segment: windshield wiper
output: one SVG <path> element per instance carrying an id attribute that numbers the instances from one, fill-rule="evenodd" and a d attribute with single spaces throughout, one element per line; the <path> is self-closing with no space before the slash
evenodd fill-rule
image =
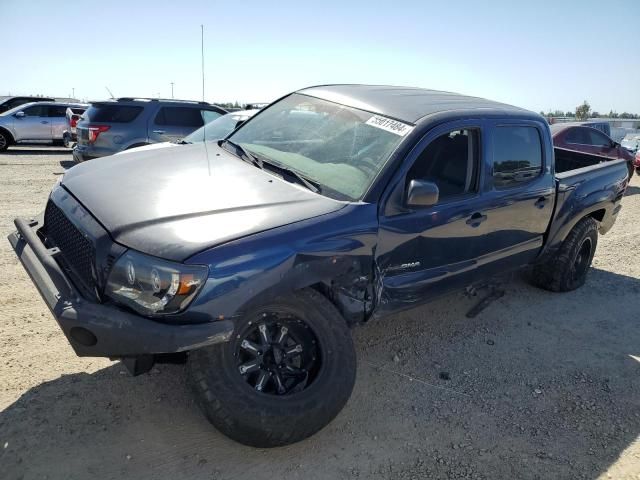
<path id="1" fill-rule="evenodd" d="M 263 160 L 254 154 L 245 149 L 241 144 L 240 144 L 227 139 L 219 141 L 219 145 L 221 146 L 227 143 L 231 145 L 241 152 L 251 163 L 260 168 L 263 169 L 265 164 L 280 172 L 282 174 L 295 178 L 299 183 L 315 193 L 320 193 L 321 189 L 319 185 L 311 181 L 296 171 L 280 164 L 267 160 Z"/>
<path id="2" fill-rule="evenodd" d="M 247 150 L 240 144 L 227 139 L 220 141 L 220 146 L 225 145 L 223 144 L 227 143 L 231 145 L 241 152 L 243 156 L 249 160 L 252 164 L 262 169 L 263 167 L 263 161 L 258 158 Z"/>
<path id="3" fill-rule="evenodd" d="M 320 193 L 321 189 L 320 185 L 308 179 L 295 170 L 289 168 L 277 163 L 267 161 L 263 163 L 265 163 L 269 166 L 273 167 L 278 170 L 282 173 L 290 176 L 295 178 L 298 182 L 310 190 L 315 193 Z"/>

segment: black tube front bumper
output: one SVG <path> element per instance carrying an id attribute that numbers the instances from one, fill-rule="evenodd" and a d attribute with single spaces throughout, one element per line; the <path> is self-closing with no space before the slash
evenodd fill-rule
<path id="1" fill-rule="evenodd" d="M 9 235 L 8 239 L 21 262 L 78 356 L 123 358 L 157 354 L 182 352 L 217 343 L 228 341 L 233 333 L 233 321 L 221 320 L 208 323 L 176 325 L 160 323 L 124 310 L 112 305 L 89 302 L 82 297 L 55 260 L 56 249 L 47 249 L 36 233 L 41 224 L 41 220 L 27 220 L 18 218 L 14 222 L 18 231 Z"/>

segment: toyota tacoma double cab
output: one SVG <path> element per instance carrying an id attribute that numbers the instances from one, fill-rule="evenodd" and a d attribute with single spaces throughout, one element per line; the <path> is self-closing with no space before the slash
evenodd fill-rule
<path id="1" fill-rule="evenodd" d="M 319 431 L 337 415 L 349 399 L 356 376 L 356 357 L 349 327 L 411 307 L 505 271 L 530 265 L 532 282 L 556 293 L 572 290 L 584 284 L 599 238 L 613 226 L 629 179 L 625 160 L 603 162 L 600 156 L 554 148 L 549 127 L 540 114 L 478 98 L 415 88 L 354 85 L 332 85 L 307 88 L 278 99 L 222 140 L 187 144 L 181 148 L 132 151 L 113 156 L 108 162 L 88 162 L 72 167 L 53 189 L 41 216 L 15 219 L 16 230 L 8 239 L 77 355 L 119 358 L 133 374 L 145 373 L 156 362 L 178 355 L 186 359 L 189 382 L 206 417 L 224 434 L 248 446 L 271 447 L 297 442 Z"/>

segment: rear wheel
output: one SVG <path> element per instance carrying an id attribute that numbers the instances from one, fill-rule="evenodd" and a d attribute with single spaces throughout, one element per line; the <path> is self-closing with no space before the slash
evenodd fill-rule
<path id="1" fill-rule="evenodd" d="M 576 289 L 585 283 L 587 274 L 595 253 L 598 238 L 597 223 L 592 217 L 585 217 L 572 229 L 560 248 L 556 256 L 535 267 L 532 274 L 532 282 L 536 285 L 547 290 L 558 292 L 564 292 Z"/>
<path id="2" fill-rule="evenodd" d="M 342 409 L 350 397 L 355 380 L 356 357 L 349 329 L 344 319 L 330 302 L 314 290 L 306 289 L 252 310 L 237 321 L 233 339 L 227 343 L 216 345 L 191 352 L 188 363 L 190 380 L 199 404 L 210 422 L 224 434 L 243 444 L 259 447 L 272 447 L 294 443 L 310 436 L 328 424 Z"/>
<path id="3" fill-rule="evenodd" d="M 63 144 L 65 148 L 72 148 L 73 144 L 72 137 L 71 139 L 71 134 L 68 132 L 64 132 L 63 137 Z"/>

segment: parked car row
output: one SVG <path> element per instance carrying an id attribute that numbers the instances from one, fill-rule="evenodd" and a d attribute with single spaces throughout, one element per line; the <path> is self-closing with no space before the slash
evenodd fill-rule
<path id="1" fill-rule="evenodd" d="M 78 162 L 115 154 L 122 151 L 147 145 L 180 141 L 201 127 L 227 114 L 221 107 L 204 102 L 126 97 L 93 103 L 89 105 L 65 102 L 51 102 L 38 97 L 38 102 L 23 103 L 5 112 L 0 115 L 0 152 L 19 142 L 48 141 L 68 147 L 74 147 L 73 157 Z M 252 104 L 250 110 L 235 112 L 219 124 L 213 125 L 206 132 L 207 139 L 222 138 L 257 111 L 264 104 Z"/>

